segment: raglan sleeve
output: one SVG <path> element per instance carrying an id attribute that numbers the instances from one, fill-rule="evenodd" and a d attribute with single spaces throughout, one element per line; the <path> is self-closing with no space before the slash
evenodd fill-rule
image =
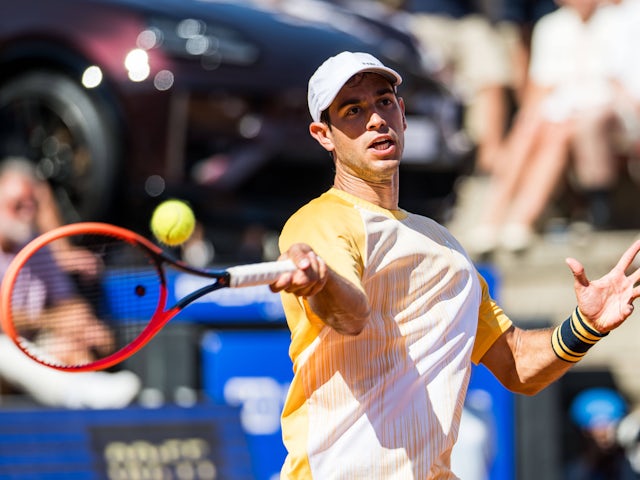
<path id="1" fill-rule="evenodd" d="M 484 355 L 498 338 L 507 330 L 511 327 L 512 322 L 497 303 L 490 295 L 488 286 L 486 281 L 479 273 L 478 275 L 481 285 L 481 301 L 479 311 L 477 332 L 472 354 L 472 360 L 474 364 L 478 364 Z"/>
<path id="2" fill-rule="evenodd" d="M 355 209 L 342 206 L 340 203 L 319 201 L 307 205 L 294 214 L 286 223 L 282 230 L 279 240 L 279 247 L 281 252 L 286 252 L 294 243 L 307 243 L 321 257 L 332 270 L 364 292 L 362 277 L 364 266 L 364 236 L 362 222 Z M 322 326 L 321 319 L 317 318 L 304 299 L 282 292 L 282 297 L 286 315 L 291 327 L 296 328 L 290 323 L 296 323 L 304 317 L 311 323 L 318 327 Z"/>

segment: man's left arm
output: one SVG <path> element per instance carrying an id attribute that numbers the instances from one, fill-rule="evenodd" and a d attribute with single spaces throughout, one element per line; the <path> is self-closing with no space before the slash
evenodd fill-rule
<path id="1" fill-rule="evenodd" d="M 581 263 L 572 258 L 566 259 L 574 277 L 574 285 L 578 306 L 562 324 L 555 328 L 532 330 L 524 330 L 513 326 L 503 333 L 482 357 L 481 362 L 511 391 L 524 394 L 535 394 L 559 378 L 585 355 L 590 348 L 625 321 L 634 310 L 633 301 L 640 296 L 640 269 L 631 266 L 640 249 L 640 240 L 629 247 L 612 270 L 598 280 L 589 281 Z"/>

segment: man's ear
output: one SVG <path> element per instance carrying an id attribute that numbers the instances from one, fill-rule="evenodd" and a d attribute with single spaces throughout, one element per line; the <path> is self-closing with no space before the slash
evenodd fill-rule
<path id="1" fill-rule="evenodd" d="M 316 139 L 320 145 L 328 151 L 331 152 L 335 149 L 334 145 L 330 135 L 328 125 L 322 122 L 312 122 L 309 127 L 309 131 L 312 137 Z"/>
<path id="2" fill-rule="evenodd" d="M 405 105 L 404 100 L 401 96 L 400 98 L 399 96 L 398 101 L 401 108 L 402 113 L 403 125 L 404 130 L 408 129 L 407 128 L 407 124 L 405 112 Z"/>

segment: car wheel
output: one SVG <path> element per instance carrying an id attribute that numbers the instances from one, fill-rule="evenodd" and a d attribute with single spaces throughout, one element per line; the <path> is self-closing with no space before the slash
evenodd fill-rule
<path id="1" fill-rule="evenodd" d="M 65 219 L 69 222 L 99 217 L 106 213 L 109 206 L 117 170 L 118 148 L 119 144 L 106 111 L 100 109 L 96 100 L 81 86 L 62 74 L 51 72 L 32 72 L 17 77 L 0 87 L 0 156 L 23 156 L 33 161 L 44 178 L 50 182 Z"/>

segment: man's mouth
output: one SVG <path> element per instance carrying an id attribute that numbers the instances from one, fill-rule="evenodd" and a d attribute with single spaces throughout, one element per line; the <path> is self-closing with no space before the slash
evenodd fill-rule
<path id="1" fill-rule="evenodd" d="M 369 147 L 378 150 L 385 150 L 393 146 L 394 142 L 388 139 L 387 139 L 376 142 L 375 142 Z"/>

